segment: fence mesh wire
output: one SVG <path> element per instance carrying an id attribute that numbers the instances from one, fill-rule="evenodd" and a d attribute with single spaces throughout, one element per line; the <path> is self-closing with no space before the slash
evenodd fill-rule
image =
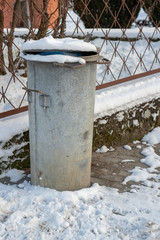
<path id="1" fill-rule="evenodd" d="M 0 107 L 1 117 L 5 116 L 4 112 L 14 109 L 17 112 L 26 110 L 27 102 L 27 93 L 26 89 L 27 77 L 26 63 L 19 55 L 20 47 L 23 42 L 32 39 L 38 39 L 50 35 L 57 38 L 66 37 L 84 38 L 89 33 L 91 37 L 91 42 L 100 48 L 100 54 L 110 60 L 110 64 L 98 65 L 97 76 L 97 89 L 111 85 L 131 79 L 136 79 L 142 75 L 146 76 L 151 74 L 160 73 L 160 46 L 160 0 L 137 0 L 133 1 L 123 0 L 119 0 L 115 8 L 115 0 L 103 0 L 99 1 L 91 0 L 76 0 L 72 1 L 68 0 L 27 0 L 23 1 L 19 0 L 1 0 L 0 3 L 0 93 Z M 131 2 L 135 3 L 132 6 Z"/>

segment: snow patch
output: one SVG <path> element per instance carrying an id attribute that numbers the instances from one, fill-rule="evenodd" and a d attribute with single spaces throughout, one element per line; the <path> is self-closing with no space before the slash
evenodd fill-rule
<path id="1" fill-rule="evenodd" d="M 29 128 L 28 116 L 28 112 L 24 112 L 26 113 L 18 114 L 15 116 L 10 117 L 6 118 L 0 120 L 0 141 L 7 141 L 17 134 L 19 134 L 23 132 L 23 131 L 27 131 Z M 2 151 L 1 153 L 3 154 Z"/>
<path id="2" fill-rule="evenodd" d="M 153 95 L 155 99 L 159 97 L 160 87 L 159 81 L 159 77 L 158 76 L 156 77 L 141 79 L 136 80 L 129 83 L 122 84 L 118 86 L 106 88 L 106 89 L 96 91 L 95 102 L 95 119 L 103 117 L 107 115 L 108 116 L 118 111 L 127 109 L 139 104 L 150 101 L 153 97 Z M 119 121 L 123 119 L 123 118 L 122 114 L 118 117 Z M 135 123 L 138 124 L 138 122 Z"/>
<path id="3" fill-rule="evenodd" d="M 98 153 L 105 153 L 109 151 L 109 148 L 105 147 L 107 146 L 103 146 L 95 151 Z"/>
<path id="4" fill-rule="evenodd" d="M 136 118 L 136 120 L 133 120 L 133 125 L 135 126 L 139 126 L 139 122 Z"/>
<path id="5" fill-rule="evenodd" d="M 127 150 L 132 150 L 131 146 L 127 145 L 124 145 L 123 148 Z"/>
<path id="6" fill-rule="evenodd" d="M 123 160 L 120 162 L 136 162 L 134 160 L 126 159 L 127 160 Z"/>
<path id="7" fill-rule="evenodd" d="M 136 147 L 137 149 L 141 149 L 143 147 L 141 145 L 137 145 Z"/>
<path id="8" fill-rule="evenodd" d="M 144 141 L 150 144 L 151 145 L 157 144 L 160 143 L 160 127 L 158 127 L 154 129 L 153 130 L 143 137 L 142 141 Z"/>
<path id="9" fill-rule="evenodd" d="M 8 170 L 4 172 L 0 175 L 0 178 L 9 177 L 11 181 L 12 182 L 16 182 L 22 179 L 25 175 L 24 176 L 24 171 L 23 170 L 11 169 L 12 170 Z"/>

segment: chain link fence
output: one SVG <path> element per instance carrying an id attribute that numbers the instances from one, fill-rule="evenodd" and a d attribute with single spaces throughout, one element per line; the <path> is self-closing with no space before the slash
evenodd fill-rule
<path id="1" fill-rule="evenodd" d="M 19 0 L 1 0 L 0 3 L 0 118 L 4 117 L 27 110 L 27 92 L 26 90 L 27 78 L 26 62 L 20 58 L 19 53 L 21 44 L 30 39 L 39 39 L 49 35 L 57 38 L 68 37 L 73 37 L 83 39 L 88 33 L 91 37 L 91 42 L 99 47 L 101 55 L 110 60 L 110 64 L 99 65 L 97 73 L 97 84 L 96 89 L 104 88 L 124 82 L 159 73 L 160 69 L 160 0 L 122 0 L 118 1 L 114 0 L 103 0 L 99 1 L 93 0 L 76 0 L 72 1 L 68 0 L 27 0 L 23 1 Z"/>

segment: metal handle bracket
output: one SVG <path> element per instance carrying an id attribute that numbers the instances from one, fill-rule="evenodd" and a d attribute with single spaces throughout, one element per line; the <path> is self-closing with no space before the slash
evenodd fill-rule
<path id="1" fill-rule="evenodd" d="M 28 92 L 32 92 L 39 93 L 44 95 L 48 95 L 42 91 L 33 89 L 30 89 L 26 87 L 23 87 L 22 89 L 27 91 Z"/>

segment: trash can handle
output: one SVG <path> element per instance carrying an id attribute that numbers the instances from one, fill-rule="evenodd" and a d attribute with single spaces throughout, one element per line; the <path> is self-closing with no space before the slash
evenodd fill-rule
<path id="1" fill-rule="evenodd" d="M 28 87 L 23 87 L 22 89 L 27 91 L 28 92 L 34 92 L 39 93 L 44 95 L 48 95 L 47 94 L 39 90 L 32 89 L 26 88 Z"/>
<path id="2" fill-rule="evenodd" d="M 102 59 L 100 60 L 102 61 L 98 61 L 95 63 L 100 64 L 110 64 L 110 61 L 108 59 L 104 58 Z"/>
<path id="3" fill-rule="evenodd" d="M 87 64 L 85 63 L 86 64 L 74 63 L 69 63 L 71 64 L 67 63 L 64 63 L 63 66 L 74 69 L 83 67 Z M 104 58 L 100 59 L 100 61 L 90 61 L 90 63 L 99 64 L 110 64 L 110 61 L 108 59 Z"/>

